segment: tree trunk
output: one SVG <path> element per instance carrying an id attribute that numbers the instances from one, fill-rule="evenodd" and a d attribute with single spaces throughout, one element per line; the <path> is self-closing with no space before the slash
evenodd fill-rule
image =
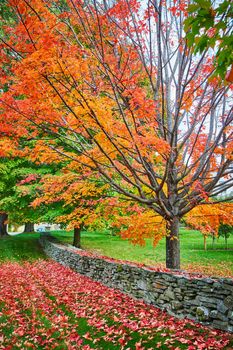
<path id="1" fill-rule="evenodd" d="M 225 248 L 227 251 L 228 247 L 227 235 L 225 235 Z"/>
<path id="2" fill-rule="evenodd" d="M 29 223 L 25 223 L 24 233 L 26 233 L 35 232 L 34 227 L 34 223 L 28 222 Z"/>
<path id="3" fill-rule="evenodd" d="M 212 249 L 214 249 L 215 239 L 216 238 L 214 234 L 212 234 Z"/>
<path id="4" fill-rule="evenodd" d="M 6 223 L 8 218 L 8 214 L 6 213 L 0 213 L 0 237 L 8 236 L 7 229 L 7 223 Z"/>
<path id="5" fill-rule="evenodd" d="M 83 225 L 78 226 L 80 227 L 75 227 L 74 229 L 73 244 L 74 247 L 81 248 L 81 232 Z"/>
<path id="6" fill-rule="evenodd" d="M 168 221 L 167 226 L 166 248 L 166 267 L 172 269 L 180 269 L 180 251 L 179 230 L 179 219 L 178 217 L 174 217 L 171 221 Z"/>
<path id="7" fill-rule="evenodd" d="M 207 241 L 206 243 L 207 239 L 206 235 L 203 235 L 204 241 L 204 249 L 206 252 L 207 248 Z"/>

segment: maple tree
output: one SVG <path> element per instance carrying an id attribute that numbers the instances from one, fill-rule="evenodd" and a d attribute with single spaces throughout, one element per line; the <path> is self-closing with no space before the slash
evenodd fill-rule
<path id="1" fill-rule="evenodd" d="M 186 223 L 192 227 L 202 232 L 204 240 L 204 249 L 207 249 L 206 243 L 206 239 L 208 235 L 212 235 L 213 239 L 220 236 L 222 229 L 224 233 L 224 228 L 231 227 L 233 224 L 233 203 L 220 203 L 216 204 L 210 204 L 200 205 L 191 210 L 186 216 L 185 219 Z"/>
<path id="2" fill-rule="evenodd" d="M 101 219 L 98 214 L 98 207 L 102 201 L 102 197 L 107 194 L 108 186 L 102 182 L 104 181 L 98 181 L 92 176 L 87 179 L 87 174 L 80 174 L 75 171 L 75 164 L 72 165 L 70 170 L 69 167 L 62 168 L 60 172 L 56 174 L 43 176 L 40 181 L 40 190 L 37 197 L 32 201 L 31 206 L 36 209 L 42 206 L 44 213 L 42 221 L 56 222 L 61 224 L 69 230 L 74 230 L 73 243 L 74 246 L 80 248 L 81 246 L 81 231 L 83 227 L 101 227 Z"/>
<path id="3" fill-rule="evenodd" d="M 99 215 L 99 206 L 102 205 L 103 197 L 110 196 L 109 187 L 98 175 L 87 170 L 84 172 L 76 162 L 69 161 L 67 158 L 51 149 L 51 146 L 43 140 L 37 140 L 29 147 L 24 148 L 24 153 L 28 154 L 28 158 L 34 165 L 35 170 L 38 166 L 40 171 L 30 175 L 18 183 L 19 193 L 24 196 L 30 194 L 30 200 L 28 204 L 32 210 L 36 212 L 40 222 L 56 222 L 70 230 L 74 229 L 74 234 L 73 245 L 80 248 L 81 244 L 81 231 L 84 226 L 93 228 L 103 226 L 105 224 Z"/>
<path id="4" fill-rule="evenodd" d="M 96 172 L 118 193 L 159 216 L 167 224 L 161 235 L 166 235 L 167 268 L 180 268 L 179 225 L 181 218 L 202 202 L 211 204 L 210 199 L 232 186 L 232 119 L 231 86 L 222 86 L 217 79 L 211 77 L 214 70 L 214 59 L 205 49 L 200 56 L 194 57 L 193 51 L 183 38 L 183 21 L 187 14 L 187 1 L 167 1 L 166 7 L 162 1 L 149 1 L 142 4 L 135 0 L 121 0 L 111 5 L 104 1 L 100 4 L 96 1 L 85 3 L 72 0 L 47 2 L 40 0 L 8 0 L 8 6 L 15 15 L 15 22 L 5 24 L 1 48 L 1 61 L 3 65 L 3 74 L 0 82 L 5 89 L 1 97 L 1 117 L 8 127 L 15 123 L 18 138 L 27 132 L 38 137 L 49 136 L 47 141 L 53 150 L 79 164 L 81 168 Z M 152 224 L 151 215 L 138 214 L 145 228 Z M 134 237 L 135 241 L 141 242 L 142 228 Z"/>

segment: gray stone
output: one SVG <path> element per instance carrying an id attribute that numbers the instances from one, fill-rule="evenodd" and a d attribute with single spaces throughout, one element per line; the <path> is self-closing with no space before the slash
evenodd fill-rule
<path id="1" fill-rule="evenodd" d="M 221 313 L 216 310 L 213 310 L 211 311 L 209 316 L 212 318 L 217 319 L 223 321 L 228 321 L 228 317 L 225 316 Z"/>
<path id="2" fill-rule="evenodd" d="M 174 300 L 175 299 L 175 295 L 173 291 L 171 289 L 167 289 L 164 293 L 164 295 L 166 298 Z"/>
<path id="3" fill-rule="evenodd" d="M 207 308 L 203 307 L 197 307 L 196 310 L 196 315 L 199 321 L 205 321 L 209 319 L 209 310 Z"/>
<path id="4" fill-rule="evenodd" d="M 210 278 L 204 278 L 202 279 L 197 281 L 197 285 L 201 285 L 199 286 L 208 284 L 212 284 L 215 282 Z"/>
<path id="5" fill-rule="evenodd" d="M 51 240 L 51 237 L 41 237 L 40 242 L 46 254 L 63 265 L 67 266 L 84 275 L 92 277 L 95 280 L 107 286 L 119 289 L 136 299 L 143 299 L 147 304 L 152 304 L 165 310 L 170 314 L 177 317 L 186 317 L 223 330 L 233 332 L 233 280 L 222 278 L 193 278 L 182 276 L 178 274 L 171 274 L 154 271 L 149 268 L 140 268 L 132 264 L 117 263 L 92 256 L 83 256 L 80 250 L 59 244 L 57 244 L 55 239 Z"/>
<path id="6" fill-rule="evenodd" d="M 214 283 L 214 280 L 211 278 L 204 278 L 201 280 L 205 283 L 212 284 Z"/>
<path id="7" fill-rule="evenodd" d="M 224 290 L 223 287 L 219 290 L 215 290 L 215 288 L 213 292 L 215 293 L 216 296 L 222 295 L 221 296 L 227 295 L 231 295 L 232 293 L 228 290 Z"/>
<path id="8" fill-rule="evenodd" d="M 196 306 L 200 305 L 200 302 L 196 299 L 194 299 L 192 300 L 183 301 L 185 302 L 182 304 L 186 305 L 191 306 L 191 305 Z"/>
<path id="9" fill-rule="evenodd" d="M 228 329 L 228 322 L 226 321 L 217 320 L 213 320 L 213 326 L 220 329 L 224 330 Z"/>
<path id="10" fill-rule="evenodd" d="M 211 318 L 217 318 L 218 312 L 217 310 L 212 310 L 209 315 Z"/>
<path id="11" fill-rule="evenodd" d="M 233 308 L 233 295 L 230 295 L 226 297 L 223 301 L 224 305 L 229 309 L 232 310 Z"/>
<path id="12" fill-rule="evenodd" d="M 219 282 L 214 282 L 213 287 L 217 290 L 222 288 L 222 284 Z"/>
<path id="13" fill-rule="evenodd" d="M 224 284 L 229 284 L 227 285 L 233 286 L 233 280 L 228 278 L 224 278 L 219 280 L 222 280 Z"/>
<path id="14" fill-rule="evenodd" d="M 138 282 L 137 280 L 137 285 L 139 289 L 146 290 L 147 290 L 147 283 L 143 280 L 139 280 Z"/>
<path id="15" fill-rule="evenodd" d="M 167 281 L 171 282 L 176 280 L 175 277 L 167 274 L 162 274 L 162 278 L 166 281 Z"/>
<path id="16" fill-rule="evenodd" d="M 217 310 L 224 314 L 227 313 L 228 309 L 223 302 L 224 301 L 220 301 L 217 305 Z"/>
<path id="17" fill-rule="evenodd" d="M 225 289 L 231 291 L 233 294 L 233 285 L 226 283 L 223 284 L 223 285 Z"/>
<path id="18" fill-rule="evenodd" d="M 216 298 L 205 296 L 199 296 L 196 298 L 202 302 L 207 303 L 212 305 L 216 305 L 221 302 L 221 300 Z"/>
<path id="19" fill-rule="evenodd" d="M 184 278 L 180 278 L 177 280 L 178 286 L 183 286 L 187 284 L 187 280 Z"/>
<path id="20" fill-rule="evenodd" d="M 169 302 L 170 300 L 170 298 L 166 296 L 163 294 L 164 295 L 160 295 L 159 299 L 164 301 Z"/>
<path id="21" fill-rule="evenodd" d="M 182 303 L 179 302 L 174 300 L 174 301 L 171 302 L 172 311 L 173 310 L 178 310 L 182 309 Z"/>

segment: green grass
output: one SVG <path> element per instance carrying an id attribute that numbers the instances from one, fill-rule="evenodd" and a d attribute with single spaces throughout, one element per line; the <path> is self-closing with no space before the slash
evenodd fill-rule
<path id="1" fill-rule="evenodd" d="M 229 250 L 225 250 L 224 238 L 216 239 L 215 246 L 215 250 L 212 249 L 212 238 L 207 238 L 207 252 L 203 248 L 203 236 L 197 231 L 185 229 L 181 228 L 181 256 L 182 268 L 194 271 L 207 272 L 205 273 L 220 275 L 233 275 L 233 234 L 228 241 L 228 246 Z M 152 246 L 151 240 L 147 240 L 145 247 L 135 246 L 126 240 L 122 240 L 119 236 L 113 236 L 106 232 L 92 232 L 82 231 L 82 247 L 100 255 L 108 256 L 116 259 L 125 260 L 141 263 L 148 265 L 160 265 L 165 263 L 165 240 L 160 241 L 157 247 Z M 0 239 L 0 262 L 5 261 L 23 261 L 27 260 L 32 261 L 40 258 L 43 259 L 46 257 L 38 243 L 39 233 L 33 233 L 31 234 L 27 233 L 14 236 L 10 236 Z M 61 241 L 72 244 L 73 232 L 57 231 L 52 233 Z"/>
<path id="2" fill-rule="evenodd" d="M 211 273 L 226 275 L 233 274 L 233 234 L 228 241 L 228 250 L 225 250 L 224 238 L 215 239 L 215 251 L 212 247 L 212 239 L 211 237 L 207 239 L 207 251 L 204 250 L 203 245 L 203 238 L 199 231 L 189 230 L 182 228 L 180 236 L 181 248 L 181 261 L 183 269 L 190 269 L 197 272 L 199 266 L 207 266 L 207 273 L 213 274 Z M 165 239 L 161 240 L 155 249 L 152 245 L 151 240 L 147 240 L 145 247 L 135 246 L 126 240 L 122 240 L 119 236 L 112 236 L 107 232 L 89 232 L 83 231 L 81 242 L 83 248 L 91 251 L 100 255 L 108 256 L 116 259 L 125 260 L 141 263 L 148 265 L 157 265 L 165 262 Z M 72 244 L 73 232 L 57 231 L 52 234 L 61 241 Z"/>
<path id="3" fill-rule="evenodd" d="M 182 268 L 192 271 L 206 272 L 207 274 L 228 276 L 233 275 L 233 236 L 230 237 L 228 244 L 229 250 L 225 250 L 224 239 L 222 238 L 216 239 L 215 246 L 215 250 L 212 249 L 212 238 L 207 238 L 207 252 L 203 248 L 203 240 L 202 236 L 198 231 L 181 229 L 181 256 Z M 90 232 L 84 231 L 82 234 L 82 247 L 99 255 L 103 255 L 117 259 L 130 261 L 155 266 L 160 266 L 165 264 L 165 240 L 160 241 L 157 247 L 152 246 L 151 240 L 147 240 L 145 247 L 135 246 L 126 240 L 122 240 L 119 236 L 113 236 L 106 232 Z M 10 236 L 0 239 L 0 262 L 7 261 L 14 261 L 18 262 L 28 260 L 30 261 L 47 258 L 38 243 L 39 234 L 35 233 L 29 234 L 27 233 L 14 236 Z M 73 236 L 72 232 L 57 231 L 52 233 L 61 241 L 72 244 L 72 240 Z"/>
<path id="4" fill-rule="evenodd" d="M 0 238 L 0 263 L 6 261 L 12 261 L 17 262 L 26 261 L 33 261 L 39 259 L 45 259 L 46 257 L 43 251 L 38 242 L 39 234 L 35 233 L 30 234 L 26 233 L 27 234 L 22 234 Z"/>

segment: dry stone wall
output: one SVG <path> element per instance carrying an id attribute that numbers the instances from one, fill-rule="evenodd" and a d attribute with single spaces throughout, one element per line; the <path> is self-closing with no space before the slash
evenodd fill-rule
<path id="1" fill-rule="evenodd" d="M 85 275 L 110 287 L 116 288 L 136 298 L 143 299 L 146 303 L 151 304 L 165 310 L 171 315 L 182 318 L 186 317 L 209 326 L 227 331 L 233 332 L 233 280 L 224 278 L 192 278 L 177 274 L 172 274 L 154 271 L 146 268 L 141 268 L 136 266 L 115 261 L 114 262 L 93 256 L 86 256 L 82 254 L 82 251 L 71 246 L 66 246 L 61 244 L 49 235 L 41 234 L 40 242 L 46 254 L 53 259 L 61 264 L 71 268 L 81 274 Z"/>

